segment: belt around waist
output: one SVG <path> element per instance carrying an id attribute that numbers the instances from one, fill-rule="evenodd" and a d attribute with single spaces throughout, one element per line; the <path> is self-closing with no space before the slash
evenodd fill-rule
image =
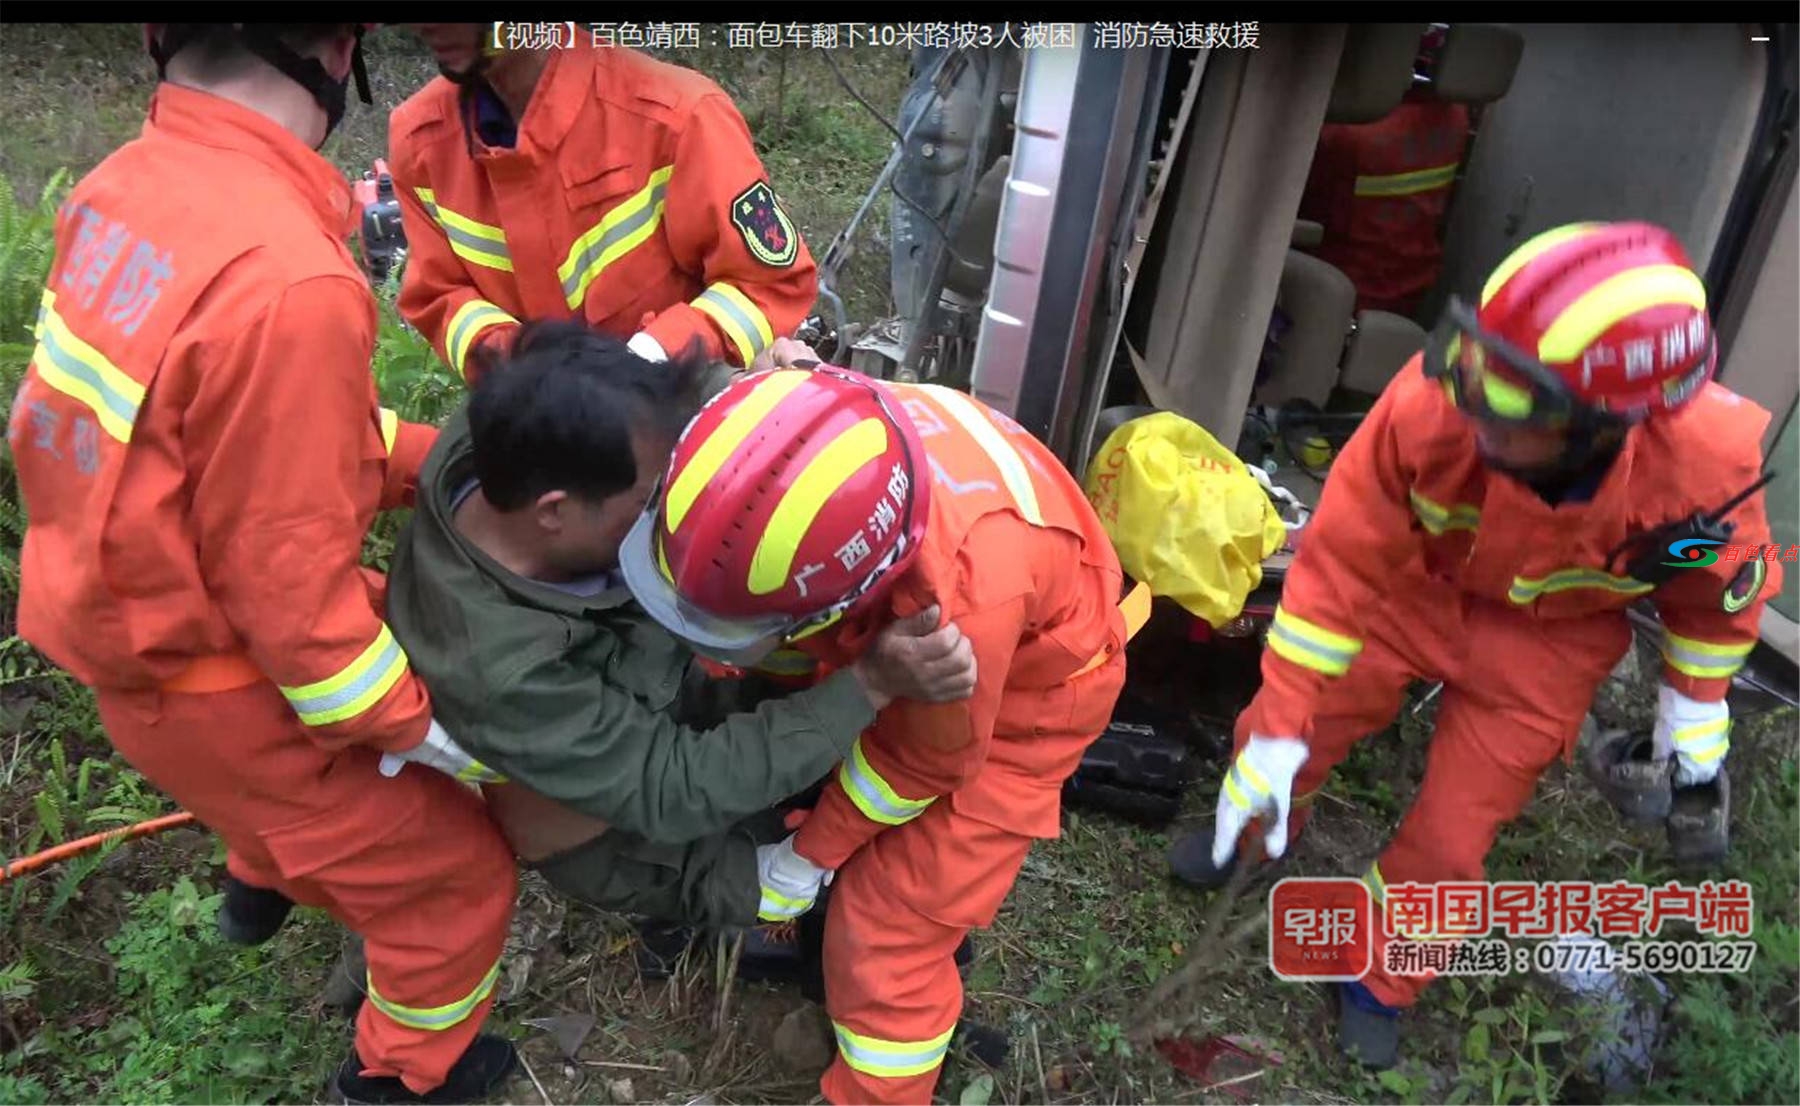
<path id="1" fill-rule="evenodd" d="M 1140 582 L 1118 603 L 1125 625 L 1124 640 L 1118 644 L 1122 649 L 1143 627 L 1151 614 L 1153 596 L 1148 585 Z M 1110 646 L 1101 650 L 1073 675 L 1081 676 L 1107 662 L 1115 650 Z"/>
<path id="2" fill-rule="evenodd" d="M 204 694 L 235 690 L 264 680 L 265 676 L 245 653 L 209 655 L 197 658 L 174 676 L 164 681 L 160 686 L 162 691 L 184 694 Z"/>

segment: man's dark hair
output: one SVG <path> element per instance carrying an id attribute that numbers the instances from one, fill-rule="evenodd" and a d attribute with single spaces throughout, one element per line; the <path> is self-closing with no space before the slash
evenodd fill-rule
<path id="1" fill-rule="evenodd" d="M 638 356 L 621 341 L 592 331 L 580 323 L 549 321 L 529 324 L 522 329 L 510 353 L 479 380 L 468 406 L 475 474 L 487 499 L 501 511 L 522 509 L 549 491 L 562 490 L 592 503 L 630 489 L 640 478 L 632 441 L 646 434 L 657 447 L 674 440 L 700 406 L 702 380 L 709 367 L 705 357 L 689 352 L 659 364 Z"/>
<path id="2" fill-rule="evenodd" d="M 164 53 L 172 62 L 176 60 L 195 79 L 209 83 L 233 79 L 254 71 L 262 62 L 230 24 L 167 24 L 161 28 L 159 42 Z M 354 33 L 355 24 L 337 23 L 267 24 L 258 26 L 256 30 L 277 39 L 295 52 L 303 55 L 339 37 Z"/>

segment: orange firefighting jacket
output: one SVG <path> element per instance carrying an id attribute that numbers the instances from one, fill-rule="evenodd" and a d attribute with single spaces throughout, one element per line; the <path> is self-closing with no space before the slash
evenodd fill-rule
<path id="1" fill-rule="evenodd" d="M 1080 487 L 1045 447 L 1010 419 L 944 387 L 891 385 L 921 434 L 934 476 L 926 535 L 914 564 L 874 611 L 800 644 L 831 665 L 849 663 L 881 627 L 936 603 L 970 641 L 978 668 L 978 684 L 970 700 L 946 705 L 896 701 L 865 732 L 797 834 L 796 849 L 816 864 L 834 869 L 878 832 L 916 817 L 935 801 L 949 801 L 958 812 L 1021 835 L 1051 839 L 1059 833 L 1060 787 L 1110 718 L 1124 678 L 1125 623 L 1119 608 L 1123 576 L 1109 539 Z"/>
<path id="2" fill-rule="evenodd" d="M 791 335 L 817 298 L 816 266 L 801 236 L 772 191 L 745 124 L 728 95 L 707 77 L 624 48 L 580 47 L 554 52 L 521 120 L 514 148 L 488 148 L 477 135 L 456 86 L 438 77 L 393 112 L 390 160 L 409 244 L 399 310 L 466 379 L 481 370 L 469 357 L 477 344 L 523 318 L 580 318 L 622 340 L 644 331 L 672 356 L 697 341 L 711 359 L 746 366 L 778 336 Z"/>
<path id="3" fill-rule="evenodd" d="M 1489 473 L 1478 457 L 1473 429 L 1439 383 L 1425 377 L 1417 354 L 1384 392 L 1337 459 L 1284 583 L 1263 663 L 1264 690 L 1252 708 L 1249 729 L 1268 736 L 1305 736 L 1323 682 L 1353 676 L 1364 610 L 1404 604 L 1429 578 L 1450 583 L 1462 594 L 1517 609 L 1519 618 L 1561 620 L 1623 616 L 1624 608 L 1646 597 L 1654 603 L 1665 629 L 1663 680 L 1677 690 L 1700 701 L 1719 701 L 1756 643 L 1763 601 L 1780 590 L 1780 565 L 1726 560 L 1678 572 L 1660 588 L 1608 571 L 1607 558 L 1627 537 L 1723 504 L 1757 480 L 1768 412 L 1713 382 L 1685 410 L 1634 429 L 1590 500 L 1551 506 L 1518 481 Z M 1771 539 L 1760 493 L 1735 510 L 1733 545 L 1765 546 Z"/>
<path id="4" fill-rule="evenodd" d="M 195 660 L 243 656 L 279 687 L 318 741 L 401 750 L 422 741 L 430 716 L 426 693 L 372 604 L 359 564 L 362 539 L 378 507 L 404 503 L 435 432 L 380 410 L 369 365 L 377 322 L 374 301 L 344 242 L 351 214 L 349 185 L 331 164 L 263 115 L 206 93 L 163 83 L 157 90 L 143 131 L 80 182 L 59 213 L 54 261 L 35 330 L 37 344 L 7 427 L 30 523 L 23 544 L 20 634 L 90 687 L 150 688 L 191 671 Z M 253 218 L 217 218 L 227 211 L 255 213 Z"/>
<path id="5" fill-rule="evenodd" d="M 1410 316 L 1439 277 L 1442 258 L 1441 225 L 1468 138 L 1469 117 L 1466 107 L 1411 93 L 1393 112 L 1376 122 L 1358 125 L 1330 124 L 1323 128 L 1301 205 L 1300 217 L 1321 223 L 1324 234 L 1315 255 L 1344 271 L 1358 290 L 1357 310 L 1382 310 Z"/>

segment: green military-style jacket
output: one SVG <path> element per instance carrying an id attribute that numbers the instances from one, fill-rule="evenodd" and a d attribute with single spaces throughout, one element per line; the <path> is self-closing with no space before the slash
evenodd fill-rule
<path id="1" fill-rule="evenodd" d="M 699 701 L 720 689 L 696 664 L 692 652 L 640 610 L 622 583 L 587 597 L 515 575 L 474 546 L 451 525 L 455 496 L 475 478 L 465 407 L 448 422 L 422 468 L 416 512 L 403 531 L 392 559 L 386 619 L 431 694 L 434 717 L 468 753 L 516 783 L 656 842 L 683 842 L 717 832 L 813 784 L 848 754 L 857 735 L 874 721 L 874 709 L 850 672 L 841 670 L 820 684 L 706 727 Z"/>

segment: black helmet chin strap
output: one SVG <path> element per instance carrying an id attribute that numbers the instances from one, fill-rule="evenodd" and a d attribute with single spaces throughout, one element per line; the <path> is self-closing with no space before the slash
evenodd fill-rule
<path id="1" fill-rule="evenodd" d="M 242 46 L 306 90 L 328 116 L 327 136 L 335 129 L 345 113 L 348 80 L 334 80 L 318 59 L 301 55 L 281 39 L 280 25 L 234 24 L 228 28 Z M 168 62 L 181 50 L 203 34 L 208 27 L 227 25 L 168 24 L 159 41 L 153 37 L 150 43 L 150 53 L 157 66 L 159 80 L 165 78 Z M 363 28 L 358 24 L 350 74 L 354 79 L 360 99 L 366 104 L 373 104 L 362 47 Z"/>

